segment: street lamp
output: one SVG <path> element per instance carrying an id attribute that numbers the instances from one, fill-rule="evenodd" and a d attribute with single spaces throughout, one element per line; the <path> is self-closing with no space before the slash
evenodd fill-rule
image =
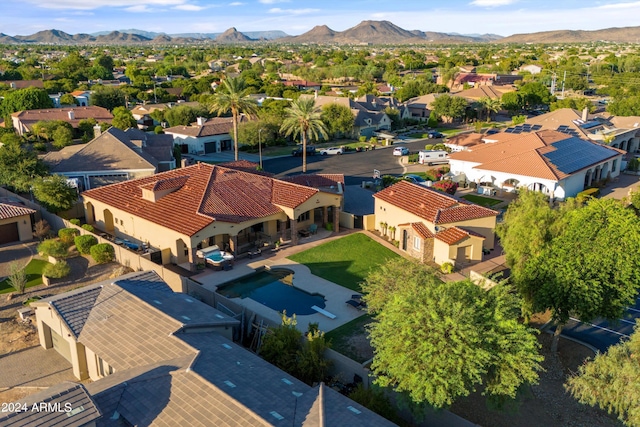
<path id="1" fill-rule="evenodd" d="M 263 167 L 262 159 L 261 140 L 261 132 L 263 131 L 262 127 L 260 130 L 259 128 L 259 164 L 261 171 Z"/>

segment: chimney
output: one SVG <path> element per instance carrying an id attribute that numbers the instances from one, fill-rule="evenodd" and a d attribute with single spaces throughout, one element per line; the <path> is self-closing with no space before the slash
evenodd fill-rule
<path id="1" fill-rule="evenodd" d="M 585 107 L 582 112 L 582 117 L 581 117 L 583 122 L 587 122 L 588 118 L 588 109 L 589 108 Z"/>
<path id="2" fill-rule="evenodd" d="M 197 117 L 197 125 L 200 126 L 204 126 L 207 119 L 203 117 Z"/>
<path id="3" fill-rule="evenodd" d="M 314 90 L 314 99 L 317 99 L 318 95 L 318 90 Z"/>
<path id="4" fill-rule="evenodd" d="M 94 132 L 94 138 L 96 138 L 100 136 L 102 132 L 101 129 L 100 125 L 96 124 L 93 128 Z"/>
<path id="5" fill-rule="evenodd" d="M 70 120 L 74 120 L 75 118 L 75 112 L 73 110 L 69 110 L 71 111 L 68 111 L 68 117 Z"/>
<path id="6" fill-rule="evenodd" d="M 17 86 L 15 82 L 11 82 L 10 84 L 10 88 L 15 89 L 17 88 Z"/>

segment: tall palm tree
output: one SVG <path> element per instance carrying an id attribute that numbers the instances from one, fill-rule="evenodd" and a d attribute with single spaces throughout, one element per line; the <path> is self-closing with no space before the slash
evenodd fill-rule
<path id="1" fill-rule="evenodd" d="M 497 113 L 502 107 L 500 99 L 495 99 L 488 97 L 482 97 L 478 102 L 482 105 L 483 109 L 486 113 L 487 121 L 491 121 L 491 117 L 492 113 Z"/>
<path id="2" fill-rule="evenodd" d="M 239 158 L 238 141 L 238 125 L 240 113 L 250 114 L 256 114 L 258 108 L 257 103 L 249 97 L 248 91 L 245 85 L 245 81 L 239 77 L 227 78 L 223 81 L 222 85 L 213 96 L 210 103 L 210 112 L 217 114 L 219 116 L 230 111 L 232 115 L 235 158 L 236 162 Z"/>
<path id="3" fill-rule="evenodd" d="M 281 131 L 287 136 L 292 135 L 295 137 L 300 135 L 302 142 L 302 158 L 303 162 L 302 169 L 303 173 L 306 172 L 307 139 L 318 139 L 319 135 L 328 140 L 328 132 L 325 124 L 321 119 L 321 111 L 320 107 L 315 105 L 315 98 L 299 98 L 291 103 L 290 107 L 286 109 L 286 117 L 281 126 Z"/>

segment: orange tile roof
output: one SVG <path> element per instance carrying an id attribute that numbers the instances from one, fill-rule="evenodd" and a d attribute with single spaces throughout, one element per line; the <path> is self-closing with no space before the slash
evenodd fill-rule
<path id="1" fill-rule="evenodd" d="M 415 230 L 423 239 L 427 239 L 435 237 L 434 236 L 434 235 L 423 223 L 417 222 L 416 223 L 412 223 L 410 224 L 413 230 Z"/>
<path id="2" fill-rule="evenodd" d="M 493 216 L 497 216 L 498 212 L 463 200 L 457 199 L 447 194 L 405 181 L 401 181 L 377 193 L 373 197 L 391 204 L 435 224 L 443 224 Z"/>
<path id="3" fill-rule="evenodd" d="M 84 107 L 56 108 L 32 110 L 28 110 L 12 113 L 11 116 L 20 120 L 27 128 L 31 129 L 31 126 L 39 121 L 46 120 L 61 120 L 69 123 L 76 128 L 81 120 L 92 118 L 99 122 L 104 122 L 111 123 L 113 116 L 108 110 L 102 107 L 94 106 L 86 106 Z M 73 112 L 74 119 L 69 118 L 69 112 Z"/>
<path id="4" fill-rule="evenodd" d="M 344 185 L 344 174 L 301 174 L 297 175 L 283 178 L 284 182 L 285 181 L 296 183 L 302 185 L 309 186 L 315 188 L 336 186 L 339 183 Z"/>
<path id="5" fill-rule="evenodd" d="M 280 207 L 295 208 L 316 194 L 319 190 L 305 186 L 282 181 L 262 175 L 203 163 L 166 172 L 143 178 L 114 184 L 86 191 L 81 194 L 89 200 L 94 199 L 172 230 L 191 236 L 215 221 L 238 223 L 251 219 L 266 217 L 282 211 Z M 161 189 L 174 188 L 166 185 L 182 184 L 179 188 L 154 202 L 142 198 L 142 188 L 154 188 Z"/>
<path id="6" fill-rule="evenodd" d="M 4 203 L 0 203 L 0 220 L 3 220 L 32 214 L 36 212 L 35 210 L 20 205 L 14 204 Z"/>
<path id="7" fill-rule="evenodd" d="M 562 171 L 548 159 L 547 154 L 557 150 L 555 143 L 573 138 L 585 145 L 598 144 L 590 141 L 582 140 L 554 130 L 542 130 L 537 132 L 522 134 L 508 134 L 504 133 L 491 135 L 491 139 L 497 141 L 493 143 L 474 146 L 465 151 L 450 154 L 448 159 L 479 163 L 473 168 L 541 178 L 556 181 L 566 178 L 569 174 Z M 611 157 L 619 155 L 619 151 L 606 146 L 606 148 L 611 150 Z M 606 160 L 604 158 L 598 162 Z"/>
<path id="8" fill-rule="evenodd" d="M 469 230 L 459 227 L 454 226 L 447 229 L 441 232 L 437 233 L 435 237 L 449 245 L 455 244 L 465 238 L 472 236 L 481 238 L 485 240 L 485 237 L 479 234 Z"/>

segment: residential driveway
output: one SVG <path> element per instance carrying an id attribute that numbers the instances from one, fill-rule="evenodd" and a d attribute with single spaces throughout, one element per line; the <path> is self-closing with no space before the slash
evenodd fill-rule
<path id="1" fill-rule="evenodd" d="M 606 198 L 614 198 L 620 200 L 625 197 L 627 197 L 632 189 L 636 190 L 640 184 L 640 176 L 635 175 L 621 174 L 617 179 L 608 184 L 605 188 L 601 189 L 601 197 Z"/>
<path id="2" fill-rule="evenodd" d="M 36 346 L 16 352 L 0 357 L 0 389 L 22 386 L 41 387 L 49 387 L 64 381 L 76 381 L 72 371 L 71 364 L 58 353 L 54 349 L 46 350 L 40 346 Z"/>
<path id="3" fill-rule="evenodd" d="M 0 278 L 2 278 L 9 275 L 10 267 L 11 263 L 18 261 L 24 267 L 29 261 L 31 257 L 36 251 L 37 242 L 29 242 L 27 243 L 14 243 L 0 246 Z"/>

